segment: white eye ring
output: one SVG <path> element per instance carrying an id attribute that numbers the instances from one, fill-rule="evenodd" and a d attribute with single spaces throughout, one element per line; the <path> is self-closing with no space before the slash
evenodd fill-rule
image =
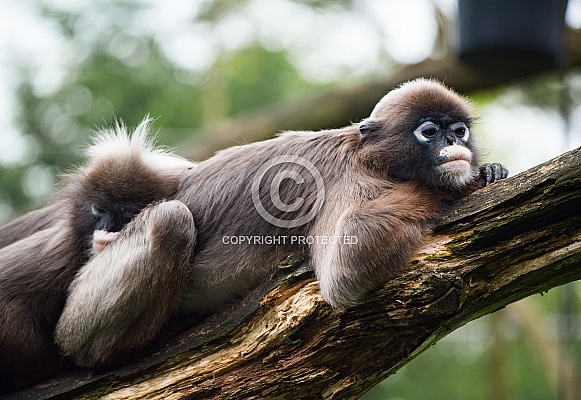
<path id="1" fill-rule="evenodd" d="M 431 121 L 427 121 L 423 123 L 419 126 L 419 127 L 415 129 L 413 133 L 420 142 L 428 142 L 432 139 L 433 135 L 426 135 L 427 132 L 433 129 L 436 131 L 439 129 L 439 126 Z"/>
<path id="2" fill-rule="evenodd" d="M 461 141 L 465 142 L 469 139 L 470 133 L 468 127 L 462 122 L 458 122 L 451 125 L 450 128 L 456 135 Z M 459 135 L 455 132 L 459 129 L 463 129 L 464 131 L 463 135 Z"/>

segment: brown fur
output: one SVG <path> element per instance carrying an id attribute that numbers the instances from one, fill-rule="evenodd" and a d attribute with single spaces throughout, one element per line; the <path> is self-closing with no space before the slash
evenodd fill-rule
<path id="1" fill-rule="evenodd" d="M 73 318 L 59 321 L 58 334 L 71 339 L 60 343 L 63 352 L 70 354 L 81 347 L 82 353 L 73 355 L 76 365 L 86 367 L 109 363 L 114 359 L 121 359 L 132 351 L 149 343 L 166 323 L 169 316 L 175 312 L 182 292 L 187 284 L 189 255 L 195 243 L 195 228 L 191 214 L 181 202 L 174 201 L 160 203 L 148 208 L 126 227 L 118 241 L 94 258 L 84 266 L 71 286 L 67 304 L 67 312 Z M 102 333 L 94 336 L 85 331 L 86 325 L 76 323 L 87 312 L 99 313 L 100 317 L 93 328 Z M 89 301 L 102 287 L 114 295 L 107 301 L 108 307 L 97 301 Z M 136 276 L 137 280 L 120 279 L 118 274 Z M 135 307 L 126 307 L 129 303 Z M 128 253 L 125 248 L 132 248 Z"/>
<path id="2" fill-rule="evenodd" d="M 63 204 L 59 203 L 55 203 L 41 209 L 29 212 L 25 215 L 15 219 L 9 223 L 1 227 L 0 228 L 0 249 L 1 249 L 15 242 L 25 238 L 41 230 L 47 229 L 57 223 L 60 218 L 59 216 L 64 210 Z"/>
<path id="3" fill-rule="evenodd" d="M 317 132 L 286 132 L 278 138 L 228 149 L 201 163 L 184 176 L 175 198 L 187 206 L 196 225 L 190 234 L 197 239 L 192 251 L 191 242 L 181 241 L 181 246 L 159 247 L 152 244 L 151 233 L 142 227 L 152 224 L 165 231 L 159 243 L 171 243 L 174 221 L 160 212 L 157 216 L 141 214 L 132 222 L 136 228 L 130 233 L 126 231 L 111 248 L 130 255 L 123 267 L 110 269 L 109 284 L 98 281 L 92 276 L 108 262 L 105 256 L 97 255 L 77 278 L 56 329 L 56 343 L 81 366 L 104 365 L 143 345 L 145 339 L 155 336 L 162 320 L 170 318 L 171 305 L 166 315 L 157 315 L 150 324 L 145 318 L 140 323 L 139 336 L 128 335 L 135 320 L 119 318 L 126 314 L 149 313 L 163 293 L 180 290 L 181 276 L 158 284 L 150 291 L 151 276 L 157 274 L 160 280 L 173 273 L 184 274 L 184 269 L 172 267 L 180 255 L 189 259 L 189 282 L 180 293 L 180 312 L 188 319 L 199 318 L 242 296 L 274 275 L 278 263 L 291 252 L 308 257 L 314 267 L 324 297 L 332 306 L 344 307 L 357 303 L 370 290 L 377 288 L 404 271 L 410 258 L 419 246 L 433 219 L 439 216 L 450 200 L 467 194 L 473 188 L 506 176 L 506 169 L 496 168 L 500 173 L 482 184 L 479 172 L 479 157 L 471 136 L 459 137 L 452 127 L 461 121 L 468 131 L 472 120 L 469 106 L 464 99 L 436 82 L 419 79 L 389 93 L 365 121 L 340 129 Z M 254 182 L 269 162 L 288 156 L 303 157 L 318 171 L 324 184 L 324 202 L 312 220 L 302 225 L 286 227 L 267 221 L 256 207 L 256 193 L 271 217 L 286 221 L 306 216 L 317 206 L 317 179 L 298 164 L 286 162 L 274 165 L 264 174 L 265 183 L 254 187 Z M 289 242 L 291 237 L 314 238 L 318 236 L 357 237 L 357 244 Z M 471 162 L 466 169 L 442 168 L 453 142 L 457 154 L 469 154 Z M 428 117 L 441 127 L 435 139 L 419 143 L 414 134 Z M 272 196 L 270 181 L 282 177 L 277 188 L 282 203 L 288 206 L 301 199 L 302 205 L 297 209 L 285 210 L 268 201 Z M 287 237 L 287 242 L 234 244 L 224 239 L 241 237 Z M 137 287 L 142 301 L 134 302 L 120 290 L 125 286 Z M 147 273 L 133 273 L 137 260 L 146 265 Z M 102 319 L 116 321 L 103 326 Z M 134 249 L 135 240 L 145 245 Z M 303 181 L 294 179 L 299 174 Z"/>
<path id="4" fill-rule="evenodd" d="M 149 166 L 147 143 L 131 141 L 124 130 L 118 127 L 122 131 L 115 138 L 116 149 L 114 154 L 107 154 L 108 148 L 103 149 L 110 139 L 105 139 L 91 148 L 94 153 L 86 166 L 66 176 L 64 187 L 56 196 L 55 203 L 43 209 L 26 214 L 0 229 L 0 392 L 32 382 L 44 379 L 59 372 L 64 365 L 53 338 L 54 329 L 64 306 L 69 286 L 81 266 L 89 260 L 92 234 L 99 222 L 91 213 L 92 206 L 102 210 L 108 228 L 119 229 L 145 207 L 153 202 L 173 197 L 177 191 L 178 179 L 192 164 L 174 156 L 161 153 L 151 156 L 178 160 L 175 167 L 160 168 Z M 102 275 L 106 270 L 96 271 Z M 96 149 L 102 150 L 96 155 Z"/>
<path id="5" fill-rule="evenodd" d="M 0 393 L 12 387 L 43 379 L 60 371 L 62 367 L 57 349 L 51 336 L 65 302 L 66 290 L 82 260 L 78 244 L 68 230 L 67 221 L 61 221 L 48 228 L 37 232 L 0 250 Z"/>

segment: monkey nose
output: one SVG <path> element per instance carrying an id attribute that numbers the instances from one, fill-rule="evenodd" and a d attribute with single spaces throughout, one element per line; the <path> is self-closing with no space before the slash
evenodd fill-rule
<path id="1" fill-rule="evenodd" d="M 453 145 L 457 143 L 457 138 L 455 134 L 453 134 L 447 133 L 446 135 L 445 133 L 445 138 L 448 146 L 449 146 Z"/>

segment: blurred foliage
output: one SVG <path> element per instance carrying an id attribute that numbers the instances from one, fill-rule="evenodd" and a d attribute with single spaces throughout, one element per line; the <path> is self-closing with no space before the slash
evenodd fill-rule
<path id="1" fill-rule="evenodd" d="M 373 388 L 360 399 L 363 400 L 396 400 L 443 399 L 500 400 L 498 393 L 504 393 L 507 400 L 542 400 L 558 398 L 558 389 L 550 383 L 548 376 L 550 366 L 546 364 L 543 352 L 547 351 L 546 345 L 535 341 L 530 332 L 526 328 L 518 311 L 509 306 L 505 309 L 471 322 L 443 339 L 427 350 L 392 376 Z M 544 294 L 531 297 L 521 301 L 529 302 L 538 313 L 535 318 L 539 328 L 553 345 L 557 344 L 562 333 L 559 329 L 563 286 Z M 577 301 L 581 292 L 581 282 L 575 282 L 569 285 L 577 292 Z M 500 331 L 496 336 L 493 331 L 494 319 L 498 321 Z M 504 375 L 503 383 L 496 380 L 499 367 Z M 495 350 L 500 352 L 500 360 L 493 360 Z M 579 351 L 579 337 L 575 345 Z"/>
<path id="2" fill-rule="evenodd" d="M 248 2 L 248 0 L 217 0 L 213 1 L 205 1 L 199 14 L 199 19 L 202 20 L 213 21 L 227 14 L 235 11 Z M 314 9 L 320 9 L 339 8 L 348 9 L 352 8 L 355 1 L 353 0 L 293 0 L 297 3 L 303 4 Z"/>
<path id="3" fill-rule="evenodd" d="M 230 104 L 229 115 L 237 115 L 246 111 L 259 108 L 264 105 L 271 104 L 282 98 L 289 98 L 298 93 L 303 93 L 307 91 L 309 85 L 304 81 L 293 67 L 288 63 L 285 53 L 280 51 L 276 52 L 266 50 L 258 44 L 253 44 L 252 46 L 227 58 L 220 66 L 219 72 L 226 81 L 226 95 Z"/>
<path id="4" fill-rule="evenodd" d="M 359 399 L 364 400 L 421 400 L 446 399 L 497 400 L 494 394 L 494 375 L 489 352 L 477 352 L 469 347 L 469 343 L 454 343 L 444 340 L 419 356 L 392 377 L 384 381 Z M 545 400 L 555 398 L 554 393 L 550 390 L 540 363 L 531 356 L 532 350 L 521 337 L 517 337 L 508 345 L 509 352 L 504 354 L 509 374 L 504 378 L 511 383 L 506 390 L 510 400 Z M 541 377 L 541 379 L 530 379 L 534 376 Z M 480 325 L 486 325 L 483 321 Z"/>
<path id="5" fill-rule="evenodd" d="M 184 133 L 224 118 L 233 116 L 304 92 L 314 85 L 303 79 L 288 60 L 285 52 L 266 49 L 258 43 L 233 51 L 224 51 L 207 72 L 194 72 L 181 68 L 168 60 L 153 37 L 136 36 L 121 28 L 124 24 L 130 26 L 131 12 L 140 5 L 130 2 L 113 2 L 115 14 L 112 28 L 98 33 L 82 62 L 71 65 L 65 84 L 57 91 L 48 95 L 35 93 L 30 73 L 24 67 L 21 73 L 24 77 L 18 91 L 20 110 L 18 124 L 36 150 L 34 159 L 26 166 L 0 166 L 0 200 L 18 213 L 41 205 L 50 191 L 28 190 L 26 186 L 26 175 L 39 166 L 51 177 L 66 168 L 78 163 L 93 131 L 103 126 L 109 126 L 118 118 L 130 126 L 134 126 L 148 114 L 155 118 L 154 127 L 160 130 L 160 141 L 165 144 L 175 144 L 183 138 Z M 78 34 L 79 15 L 46 9 L 45 15 L 59 23 L 63 33 L 75 41 Z M 97 12 L 101 11 L 103 2 L 96 2 Z M 103 10 L 109 16 L 112 9 Z"/>

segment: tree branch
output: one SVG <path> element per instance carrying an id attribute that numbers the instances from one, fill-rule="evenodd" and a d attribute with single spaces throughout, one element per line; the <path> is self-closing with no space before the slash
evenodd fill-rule
<path id="1" fill-rule="evenodd" d="M 427 77 L 439 79 L 462 94 L 484 89 L 488 89 L 549 71 L 534 70 L 520 71 L 509 68 L 495 71 L 474 67 L 461 62 L 454 55 L 441 59 L 428 59 L 417 64 L 404 66 L 381 79 L 358 85 L 325 92 L 295 101 L 269 106 L 250 114 L 223 121 L 205 128 L 193 135 L 189 131 L 184 133 L 185 140 L 179 146 L 182 155 L 195 160 L 201 160 L 213 155 L 215 151 L 238 144 L 262 140 L 284 130 L 314 130 L 341 127 L 367 117 L 377 102 L 389 91 L 403 82 L 420 77 Z M 570 68 L 581 66 L 581 30 L 568 29 L 566 37 L 566 45 L 569 64 Z"/>
<path id="2" fill-rule="evenodd" d="M 318 294 L 318 286 L 308 265 L 292 258 L 279 266 L 280 273 L 276 281 L 258 291 L 236 306 L 170 339 L 160 341 L 148 355 L 128 366 L 114 371 L 101 373 L 71 372 L 50 383 L 18 393 L 13 398 L 59 398 L 77 396 L 88 398 L 176 399 L 185 397 L 211 399 L 275 398 L 279 399 L 356 398 L 393 373 L 435 342 L 466 323 L 523 298 L 581 278 L 581 176 L 581 148 L 478 192 L 458 202 L 449 215 L 439 223 L 423 249 L 412 262 L 409 273 L 391 281 L 382 289 L 369 295 L 363 304 L 347 310 L 331 309 Z"/>

